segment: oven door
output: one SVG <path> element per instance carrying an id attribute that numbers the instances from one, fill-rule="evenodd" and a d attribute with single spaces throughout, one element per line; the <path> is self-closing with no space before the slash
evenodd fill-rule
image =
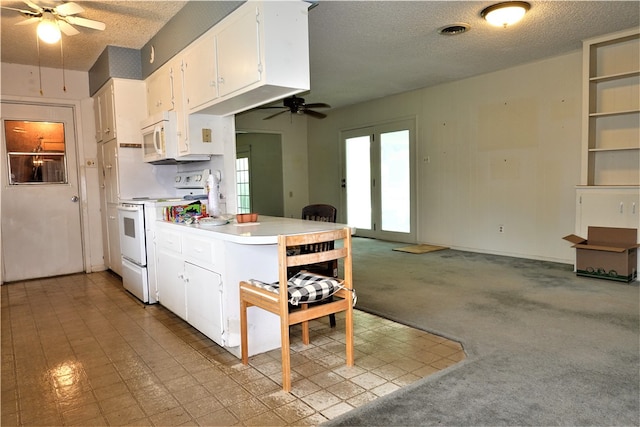
<path id="1" fill-rule="evenodd" d="M 123 258 L 141 266 L 146 266 L 146 242 L 144 220 L 144 206 L 141 204 L 133 204 L 123 203 L 118 206 L 119 229 L 121 253 Z"/>
<path id="2" fill-rule="evenodd" d="M 123 257 L 122 262 L 122 275 L 123 287 L 132 294 L 145 303 L 149 303 L 149 292 L 147 268 L 131 262 Z"/>

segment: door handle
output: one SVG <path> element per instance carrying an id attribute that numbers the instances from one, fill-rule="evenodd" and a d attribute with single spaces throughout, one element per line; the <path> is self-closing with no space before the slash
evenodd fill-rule
<path id="1" fill-rule="evenodd" d="M 77 203 L 79 201 L 79 197 L 75 195 L 71 197 L 71 201 L 75 203 Z"/>

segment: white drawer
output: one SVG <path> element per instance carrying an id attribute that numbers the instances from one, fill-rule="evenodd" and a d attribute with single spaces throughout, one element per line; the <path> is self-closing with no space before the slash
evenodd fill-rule
<path id="1" fill-rule="evenodd" d="M 179 233 L 163 230 L 158 230 L 156 237 L 156 244 L 160 247 L 166 248 L 178 253 L 182 253 L 181 238 Z"/>
<path id="2" fill-rule="evenodd" d="M 208 239 L 202 239 L 188 235 L 183 235 L 183 253 L 189 260 L 198 261 L 206 266 L 216 266 L 215 258 L 216 256 L 213 242 Z"/>

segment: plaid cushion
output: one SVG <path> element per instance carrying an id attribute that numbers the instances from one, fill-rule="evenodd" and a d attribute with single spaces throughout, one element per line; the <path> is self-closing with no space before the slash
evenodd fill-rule
<path id="1" fill-rule="evenodd" d="M 300 271 L 288 280 L 288 300 L 290 304 L 297 305 L 300 303 L 310 303 L 319 301 L 329 297 L 343 287 L 341 281 L 328 277 L 311 273 L 304 271 Z M 279 283 L 268 284 L 254 279 L 248 281 L 256 286 L 273 293 L 279 293 Z"/>

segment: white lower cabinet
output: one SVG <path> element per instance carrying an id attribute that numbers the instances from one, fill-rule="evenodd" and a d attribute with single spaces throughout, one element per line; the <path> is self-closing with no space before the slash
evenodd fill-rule
<path id="1" fill-rule="evenodd" d="M 216 262 L 222 255 L 216 248 L 215 242 L 177 233 L 160 230 L 156 233 L 157 256 L 157 295 L 159 303 L 186 321 L 208 337 L 220 345 L 224 345 L 223 336 L 222 280 L 220 274 L 214 270 L 216 266 Z"/>
<path id="2" fill-rule="evenodd" d="M 187 262 L 184 265 L 184 277 L 186 284 L 186 307 L 187 311 L 186 320 L 197 329 L 217 343 L 221 343 L 223 330 L 222 321 L 221 298 L 221 276 L 214 272 Z M 221 309 L 216 311 L 216 307 Z"/>
<path id="3" fill-rule="evenodd" d="M 110 269 L 122 277 L 122 262 L 120 246 L 120 242 L 118 218 L 118 208 L 116 204 L 108 204 L 107 211 L 107 230 L 106 232 L 108 240 L 108 257 L 105 257 L 105 263 Z"/>
<path id="4" fill-rule="evenodd" d="M 163 248 L 159 247 L 157 251 L 157 284 L 158 300 L 161 304 L 181 318 L 186 320 L 187 315 L 185 282 L 184 279 L 184 261 L 179 254 L 174 254 Z"/>

